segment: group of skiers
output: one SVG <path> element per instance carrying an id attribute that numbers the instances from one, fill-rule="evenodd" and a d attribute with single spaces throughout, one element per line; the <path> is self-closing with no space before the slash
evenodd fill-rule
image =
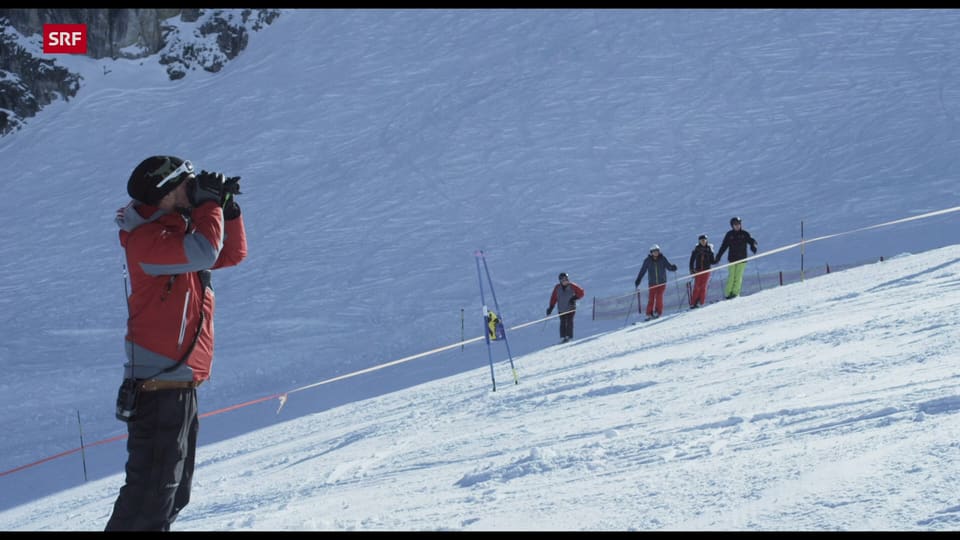
<path id="1" fill-rule="evenodd" d="M 723 254 L 728 253 L 729 270 L 724 289 L 724 297 L 729 300 L 740 295 L 748 246 L 755 255 L 758 243 L 742 226 L 741 217 L 731 217 L 730 228 L 726 233 L 716 255 L 706 233 L 699 235 L 697 243 L 690 255 L 689 264 L 690 275 L 694 276 L 694 282 L 689 301 L 690 310 L 706 305 L 706 296 L 711 266 L 721 263 Z M 668 271 L 677 272 L 677 266 L 671 263 L 662 253 L 659 245 L 655 244 L 650 247 L 648 256 L 644 260 L 634 283 L 638 290 L 645 274 L 648 281 L 648 296 L 645 321 L 657 318 L 663 313 L 663 298 L 666 288 Z M 567 272 L 561 272 L 558 277 L 559 283 L 554 286 L 546 313 L 548 317 L 555 307 L 559 305 L 561 344 L 573 339 L 573 320 L 576 309 L 576 302 L 585 296 L 584 288 L 570 280 Z"/>

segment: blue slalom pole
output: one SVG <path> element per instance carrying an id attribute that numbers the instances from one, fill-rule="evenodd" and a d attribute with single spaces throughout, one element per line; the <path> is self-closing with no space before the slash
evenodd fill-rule
<path id="1" fill-rule="evenodd" d="M 505 328 L 503 325 L 503 314 L 498 304 L 490 275 L 484 255 L 481 249 L 479 252 L 480 256 L 483 260 L 483 262 L 495 307 L 497 313 L 499 317 L 499 322 L 496 324 L 503 335 L 504 342 L 506 346 L 515 383 L 518 384 L 518 378 L 506 334 Z"/>
<path id="2" fill-rule="evenodd" d="M 483 306 L 484 321 L 483 328 L 483 333 L 487 346 L 491 377 L 494 393 L 496 390 L 496 385 L 489 334 L 487 326 L 487 317 L 488 317 L 486 304 L 484 296 L 483 283 L 480 268 L 479 258 L 482 253 L 478 251 L 475 255 L 477 257 L 476 260 L 478 276 L 478 280 L 480 288 L 481 299 Z"/>

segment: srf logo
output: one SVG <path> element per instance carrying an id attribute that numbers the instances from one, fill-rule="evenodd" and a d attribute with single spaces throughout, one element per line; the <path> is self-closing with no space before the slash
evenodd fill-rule
<path id="1" fill-rule="evenodd" d="M 43 50 L 44 54 L 87 54 L 87 24 L 43 24 Z"/>

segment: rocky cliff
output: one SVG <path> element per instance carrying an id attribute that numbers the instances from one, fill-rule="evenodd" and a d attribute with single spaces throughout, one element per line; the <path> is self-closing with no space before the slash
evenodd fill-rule
<path id="1" fill-rule="evenodd" d="M 87 56 L 98 59 L 132 59 L 156 56 L 172 80 L 185 78 L 191 70 L 218 71 L 245 48 L 251 31 L 257 31 L 270 24 L 281 12 L 277 9 L 0 9 L 0 137 L 20 128 L 28 118 L 56 99 L 70 100 L 82 87 L 82 76 L 57 65 L 56 57 L 42 54 L 42 30 L 45 23 L 83 23 L 87 25 Z"/>

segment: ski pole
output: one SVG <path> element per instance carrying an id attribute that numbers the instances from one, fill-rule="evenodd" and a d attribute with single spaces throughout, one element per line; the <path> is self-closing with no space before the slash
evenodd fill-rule
<path id="1" fill-rule="evenodd" d="M 679 287 L 679 281 L 675 279 L 674 281 L 676 286 L 676 288 L 678 295 L 678 306 L 677 311 L 681 311 L 683 303 L 683 299 L 682 294 Z"/>
<path id="2" fill-rule="evenodd" d="M 637 289 L 631 294 L 631 298 L 626 317 L 624 322 L 624 326 L 626 326 L 629 320 L 629 318 L 632 312 L 632 307 L 634 298 L 636 298 L 639 305 L 639 289 Z"/>

